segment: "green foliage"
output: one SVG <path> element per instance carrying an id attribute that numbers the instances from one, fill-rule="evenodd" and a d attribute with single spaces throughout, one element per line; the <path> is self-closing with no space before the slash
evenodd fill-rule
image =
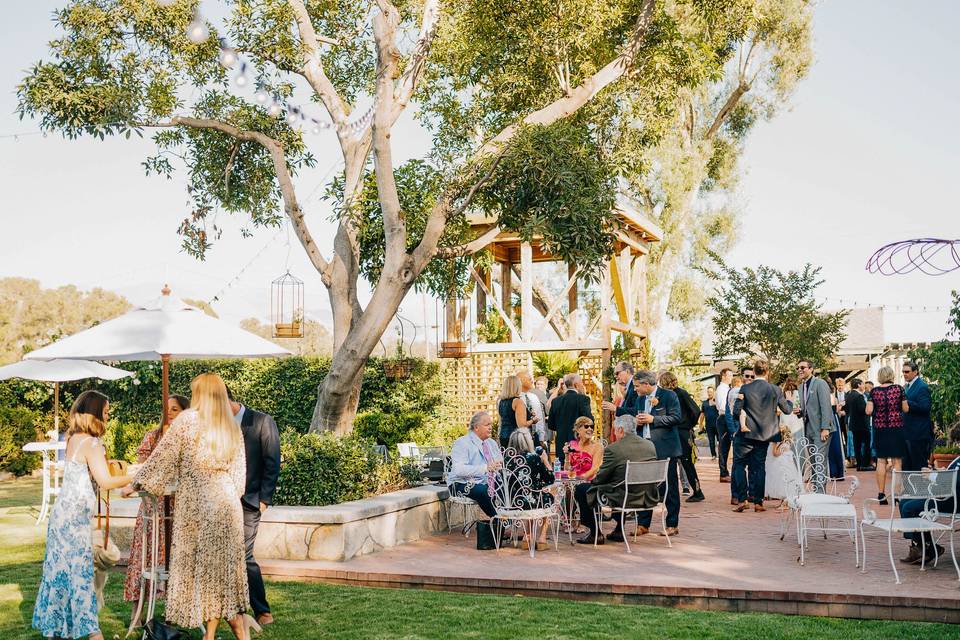
<path id="1" fill-rule="evenodd" d="M 364 437 L 374 441 L 378 444 L 385 445 L 392 455 L 395 451 L 398 443 L 411 441 L 411 433 L 415 430 L 422 430 L 427 420 L 427 416 L 421 412 L 409 412 L 397 414 L 391 414 L 378 411 L 359 413 L 354 421 L 354 433 L 359 437 Z"/>
<path id="2" fill-rule="evenodd" d="M 510 341 L 511 333 L 510 329 L 500 314 L 495 307 L 489 306 L 486 311 L 486 316 L 484 322 L 479 324 L 475 329 L 476 336 L 480 342 L 491 343 L 502 343 Z"/>
<path id="3" fill-rule="evenodd" d="M 107 458 L 121 460 L 131 463 L 137 463 L 137 450 L 143 441 L 143 437 L 148 431 L 158 428 L 158 423 L 126 423 L 111 419 L 103 439 L 103 443 L 106 450 Z"/>
<path id="4" fill-rule="evenodd" d="M 734 269 L 718 261 L 719 271 L 707 273 L 721 285 L 706 302 L 713 312 L 713 326 L 716 337 L 713 347 L 715 357 L 759 355 L 771 362 L 772 379 L 786 375 L 798 359 L 810 359 L 818 366 L 824 366 L 833 356 L 845 336 L 847 312 L 824 313 L 814 299 L 814 292 L 823 281 L 818 279 L 820 269 L 807 264 L 802 271 L 781 272 L 771 267 L 761 265 L 757 268 Z"/>
<path id="5" fill-rule="evenodd" d="M 575 352 L 536 352 L 532 357 L 534 373 L 534 377 L 545 376 L 548 378 L 550 386 L 556 385 L 560 378 L 569 373 L 578 372 L 580 359 Z"/>
<path id="6" fill-rule="evenodd" d="M 0 470 L 12 473 L 16 476 L 26 475 L 41 465 L 40 454 L 23 452 L 21 448 L 24 444 L 36 440 L 38 436 L 38 426 L 40 418 L 38 412 L 19 407 L 0 406 Z"/>
<path id="7" fill-rule="evenodd" d="M 949 314 L 947 338 L 927 346 L 913 350 L 909 355 L 920 367 L 921 374 L 929 381 L 932 401 L 931 416 L 936 425 L 943 427 L 954 423 L 960 416 L 960 339 L 960 292 L 952 291 L 953 303 Z"/>
<path id="8" fill-rule="evenodd" d="M 275 500 L 278 505 L 321 506 L 355 500 L 405 486 L 399 466 L 386 463 L 374 452 L 374 441 L 356 434 L 340 437 L 329 434 L 301 434 L 289 431 L 281 435 L 281 469 Z"/>
<path id="9" fill-rule="evenodd" d="M 614 236 L 618 224 L 613 209 L 616 195 L 615 168 L 593 139 L 587 124 L 563 120 L 549 127 L 537 126 L 525 127 L 516 137 L 493 171 L 493 176 L 477 193 L 476 206 L 495 218 L 500 227 L 515 231 L 527 242 L 540 235 L 544 248 L 564 261 L 581 266 L 583 279 L 597 280 L 602 268 L 612 255 Z"/>

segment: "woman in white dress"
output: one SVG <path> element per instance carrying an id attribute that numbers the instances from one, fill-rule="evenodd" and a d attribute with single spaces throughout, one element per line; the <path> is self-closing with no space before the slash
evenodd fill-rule
<path id="1" fill-rule="evenodd" d="M 787 496 L 788 487 L 787 476 L 797 476 L 798 474 L 792 451 L 793 442 L 791 434 L 786 426 L 781 426 L 781 441 L 773 443 L 768 449 L 765 470 L 765 478 L 766 497 L 770 499 L 779 499 L 783 501 Z"/>

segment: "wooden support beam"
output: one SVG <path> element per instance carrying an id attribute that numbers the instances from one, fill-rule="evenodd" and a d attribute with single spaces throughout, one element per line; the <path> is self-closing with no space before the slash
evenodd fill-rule
<path id="1" fill-rule="evenodd" d="M 648 249 L 646 243 L 636 238 L 630 234 L 619 229 L 616 233 L 616 238 L 639 254 L 644 255 L 648 253 Z"/>
<path id="2" fill-rule="evenodd" d="M 568 278 L 574 282 L 568 290 L 567 294 L 568 300 L 568 321 L 569 333 L 568 338 L 574 340 L 579 338 L 577 315 L 578 305 L 578 288 L 576 278 L 579 269 L 576 265 L 568 264 Z"/>
<path id="3" fill-rule="evenodd" d="M 534 333 L 534 335 L 539 335 L 551 320 L 559 309 L 563 301 L 564 296 L 567 295 L 571 288 L 576 286 L 577 278 L 580 269 L 577 267 L 572 275 L 569 277 L 565 288 L 556 299 L 552 307 L 546 313 L 543 320 Z"/>
<path id="4" fill-rule="evenodd" d="M 485 290 L 477 287 L 475 296 L 476 302 L 477 323 L 482 324 L 486 322 L 487 312 L 487 295 Z M 486 290 L 491 290 L 491 282 L 489 270 L 481 270 L 477 272 L 486 285 Z"/>
<path id="5" fill-rule="evenodd" d="M 640 303 L 641 307 L 640 312 L 640 324 L 644 331 L 645 337 L 649 338 L 649 322 L 647 278 L 647 261 L 648 259 L 646 255 L 641 255 L 638 260 L 639 264 Z"/>
<path id="6" fill-rule="evenodd" d="M 512 274 L 511 263 L 507 262 L 500 262 L 501 299 L 500 304 L 508 315 L 507 317 L 512 317 L 512 306 L 511 302 L 512 292 Z"/>
<path id="7" fill-rule="evenodd" d="M 522 242 L 520 248 L 521 290 L 521 323 L 522 339 L 529 342 L 533 336 L 533 291 L 532 286 L 534 277 L 533 272 L 532 247 L 529 242 Z"/>
<path id="8" fill-rule="evenodd" d="M 592 340 L 572 341 L 567 340 L 563 341 L 543 341 L 496 343 L 480 343 L 469 346 L 470 353 L 491 353 L 515 351 L 533 352 L 540 351 L 593 351 L 602 349 L 604 344 L 599 340 Z"/>
<path id="9" fill-rule="evenodd" d="M 610 323 L 610 330 L 630 334 L 639 337 L 647 337 L 642 327 L 629 323 L 612 320 Z"/>
<path id="10" fill-rule="evenodd" d="M 619 258 L 619 273 L 621 274 L 625 300 L 625 305 L 627 313 L 627 317 L 625 321 L 629 323 L 634 321 L 635 303 L 635 299 L 632 276 L 632 253 L 628 247 L 624 247 L 621 251 Z"/>
<path id="11" fill-rule="evenodd" d="M 616 256 L 612 256 L 609 263 L 609 280 L 616 306 L 618 310 L 621 321 L 625 322 L 629 322 L 629 316 L 627 311 L 625 295 L 624 294 L 618 260 Z"/>
<path id="12" fill-rule="evenodd" d="M 601 282 L 601 290 L 600 299 L 601 303 L 600 318 L 601 341 L 604 345 L 601 349 L 601 372 L 605 372 L 610 368 L 612 351 L 611 336 L 611 312 L 610 308 L 611 284 L 615 273 L 618 278 L 618 270 L 615 257 L 611 262 L 611 269 L 603 275 Z M 602 417 L 602 435 L 609 440 L 613 417 L 613 412 L 601 411 Z M 612 399 L 612 390 L 609 382 L 604 374 L 601 389 L 601 400 L 608 401 Z"/>

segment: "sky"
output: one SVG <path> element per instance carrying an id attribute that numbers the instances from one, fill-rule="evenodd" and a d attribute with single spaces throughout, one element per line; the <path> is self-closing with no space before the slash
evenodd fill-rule
<path id="1" fill-rule="evenodd" d="M 960 289 L 960 272 L 938 278 L 917 274 L 887 277 L 866 272 L 865 264 L 874 250 L 890 241 L 916 237 L 960 237 L 956 172 L 960 164 L 960 122 L 955 116 L 960 88 L 953 80 L 960 65 L 960 47 L 949 30 L 960 21 L 960 3 L 928 0 L 920 12 L 915 5 L 887 0 L 835 0 L 818 5 L 815 15 L 815 64 L 786 109 L 751 132 L 743 160 L 741 232 L 728 262 L 741 266 L 767 264 L 783 269 L 800 269 L 806 261 L 822 267 L 824 283 L 819 292 L 828 307 L 873 304 L 898 306 L 885 314 L 887 341 L 922 341 L 943 337 L 946 313 L 951 288 Z M 135 303 L 154 298 L 165 281 L 182 297 L 211 301 L 222 318 L 235 322 L 250 316 L 266 319 L 270 309 L 270 282 L 288 270 L 304 280 L 307 316 L 329 323 L 330 309 L 325 290 L 295 238 L 284 229 L 258 229 L 252 238 L 241 237 L 242 221 L 222 214 L 217 221 L 225 230 L 204 263 L 182 253 L 176 228 L 189 209 L 183 180 L 145 177 L 141 163 L 153 150 L 149 140 L 64 140 L 59 135 L 37 136 L 37 123 L 16 116 L 16 86 L 32 65 L 45 55 L 46 42 L 56 35 L 49 14 L 66 0 L 34 0 L 5 6 L 6 36 L 0 43 L 0 189 L 6 195 L 0 212 L 2 239 L 0 275 L 36 278 L 45 286 L 101 287 L 119 292 Z M 339 155 L 333 133 L 307 134 L 318 165 L 297 180 L 302 207 L 319 243 L 328 255 L 334 229 L 322 186 L 337 169 Z M 427 136 L 406 116 L 394 132 L 396 162 L 423 155 L 430 145 Z M 436 302 L 411 293 L 400 312 L 418 323 L 436 324 Z"/>

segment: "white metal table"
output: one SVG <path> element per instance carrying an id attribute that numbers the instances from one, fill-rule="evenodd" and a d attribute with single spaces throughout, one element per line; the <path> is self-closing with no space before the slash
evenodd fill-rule
<path id="1" fill-rule="evenodd" d="M 60 474 L 64 467 L 63 462 L 57 460 L 57 452 L 66 450 L 66 442 L 47 440 L 49 441 L 31 442 L 23 445 L 22 450 L 26 452 L 39 452 L 42 456 L 42 503 L 37 521 L 37 525 L 48 515 L 51 502 L 60 492 Z"/>

